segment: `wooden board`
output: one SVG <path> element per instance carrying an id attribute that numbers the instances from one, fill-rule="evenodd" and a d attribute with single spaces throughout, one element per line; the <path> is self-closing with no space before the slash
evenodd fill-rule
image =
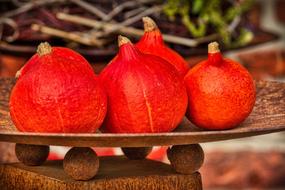
<path id="1" fill-rule="evenodd" d="M 285 130 L 285 83 L 258 81 L 256 83 L 257 95 L 257 99 L 255 107 L 253 111 L 246 121 L 236 128 L 231 130 L 215 131 L 204 131 L 193 126 L 188 120 L 184 120 L 174 132 L 164 133 L 157 133 L 153 134 L 149 133 L 137 134 L 113 134 L 109 133 L 103 134 L 99 133 L 87 134 L 74 134 L 52 133 L 30 133 L 18 132 L 11 121 L 9 115 L 8 103 L 10 91 L 14 83 L 14 80 L 8 79 L 0 79 L 0 141 L 12 142 L 30 144 L 52 145 L 75 146 L 80 146 L 84 147 L 88 146 L 105 147 L 135 147 L 167 145 L 184 144 L 190 144 L 215 141 L 233 139 L 276 132 Z"/>
<path id="2" fill-rule="evenodd" d="M 87 182 L 74 180 L 65 174 L 62 168 L 62 161 L 50 161 L 42 166 L 32 167 L 26 166 L 20 163 L 12 164 L 0 165 L 0 186 L 2 190 L 8 190 L 37 189 L 46 190 L 44 189 L 59 190 L 91 189 L 98 190 L 179 190 L 198 190 L 202 189 L 201 178 L 200 174 L 197 172 L 190 175 L 186 175 L 175 173 L 168 164 L 165 164 L 160 162 L 148 160 L 129 160 L 124 157 L 100 157 L 100 168 L 98 173 L 95 178 Z"/>

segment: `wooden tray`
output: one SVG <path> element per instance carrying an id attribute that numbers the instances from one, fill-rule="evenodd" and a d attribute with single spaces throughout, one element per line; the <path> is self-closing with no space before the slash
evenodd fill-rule
<path id="1" fill-rule="evenodd" d="M 199 129 L 192 125 L 186 118 L 174 132 L 164 133 L 158 133 L 152 134 L 148 133 L 138 134 L 103 134 L 99 133 L 89 134 L 74 134 L 52 133 L 30 133 L 18 132 L 11 121 L 9 116 L 8 103 L 10 91 L 15 81 L 12 79 L 0 79 L 0 141 L 12 142 L 28 144 L 43 145 L 55 145 L 87 147 L 89 146 L 102 147 L 135 147 L 154 146 L 167 145 L 190 144 L 216 141 L 232 139 L 259 135 L 281 131 L 285 130 L 285 83 L 262 81 L 256 81 L 257 99 L 255 107 L 253 111 L 243 124 L 236 128 L 231 130 L 215 131 L 204 131 Z"/>

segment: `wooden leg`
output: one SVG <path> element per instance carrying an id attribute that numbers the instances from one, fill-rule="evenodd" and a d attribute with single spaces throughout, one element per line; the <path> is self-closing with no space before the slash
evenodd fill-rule
<path id="1" fill-rule="evenodd" d="M 176 172 L 184 174 L 191 174 L 199 170 L 203 163 L 204 159 L 204 154 L 203 150 L 199 144 L 192 144 L 190 145 L 177 145 L 173 146 L 167 150 L 167 155 L 172 167 Z"/>
<path id="2" fill-rule="evenodd" d="M 152 150 L 152 147 L 123 147 L 121 148 L 125 156 L 129 158 L 131 160 L 138 160 L 145 159 Z"/>
<path id="3" fill-rule="evenodd" d="M 46 160 L 49 154 L 49 146 L 41 145 L 37 145 L 19 144 L 17 143 L 15 147 L 15 152 L 17 157 L 19 161 L 26 165 L 31 166 L 38 166 L 43 164 Z"/>
<path id="4" fill-rule="evenodd" d="M 93 178 L 97 173 L 99 168 L 99 159 L 95 151 L 88 147 L 72 147 L 67 153 L 64 158 L 63 162 L 63 166 L 65 173 L 66 173 L 71 177 L 76 180 L 89 180 Z"/>

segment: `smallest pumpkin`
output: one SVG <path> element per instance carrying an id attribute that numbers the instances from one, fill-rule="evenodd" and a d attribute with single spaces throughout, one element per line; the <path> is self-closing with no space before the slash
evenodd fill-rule
<path id="1" fill-rule="evenodd" d="M 251 113 L 254 106 L 255 100 L 255 88 L 253 80 L 249 73 L 241 64 L 229 59 L 223 58 L 218 46 L 217 42 L 209 43 L 208 52 L 208 59 L 199 63 L 189 71 L 185 77 L 185 82 L 188 95 L 188 109 L 187 116 L 189 120 L 199 127 L 206 129 L 215 130 L 229 129 L 235 127 L 247 118 L 246 117 Z"/>

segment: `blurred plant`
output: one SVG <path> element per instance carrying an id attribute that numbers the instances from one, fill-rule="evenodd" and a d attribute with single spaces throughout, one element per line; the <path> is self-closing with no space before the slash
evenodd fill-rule
<path id="1" fill-rule="evenodd" d="M 193 37 L 199 38 L 207 35 L 207 31 L 209 34 L 209 30 L 214 31 L 214 33 L 218 33 L 222 39 L 223 43 L 227 46 L 235 47 L 239 47 L 245 45 L 251 41 L 254 35 L 250 31 L 243 27 L 237 27 L 239 24 L 241 19 L 240 16 L 250 9 L 254 3 L 254 0 L 191 0 L 193 1 L 185 0 L 165 0 L 163 11 L 170 20 L 174 21 L 178 17 L 189 31 Z"/>

